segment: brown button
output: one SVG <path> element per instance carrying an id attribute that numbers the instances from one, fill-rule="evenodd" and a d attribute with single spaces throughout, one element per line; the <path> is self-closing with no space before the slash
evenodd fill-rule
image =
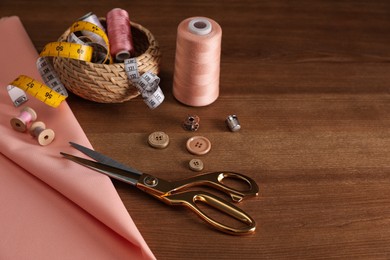
<path id="1" fill-rule="evenodd" d="M 211 147 L 211 143 L 206 137 L 200 136 L 195 136 L 188 139 L 186 145 L 187 149 L 190 153 L 198 155 L 202 155 L 206 154 L 210 151 Z"/>
<path id="2" fill-rule="evenodd" d="M 166 133 L 159 131 L 155 132 L 154 132 L 149 135 L 148 140 L 149 145 L 155 148 L 157 148 L 161 149 L 167 147 L 169 143 L 169 137 Z"/>
<path id="3" fill-rule="evenodd" d="M 190 160 L 189 164 L 189 168 L 194 171 L 202 171 L 204 167 L 204 165 L 202 161 L 203 160 L 197 159 L 193 159 L 191 160 Z"/>

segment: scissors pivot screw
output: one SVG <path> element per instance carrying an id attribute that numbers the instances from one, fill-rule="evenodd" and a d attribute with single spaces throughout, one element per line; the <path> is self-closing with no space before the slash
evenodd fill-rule
<path id="1" fill-rule="evenodd" d="M 150 187 L 155 187 L 158 183 L 158 179 L 155 177 L 151 176 L 147 176 L 144 180 L 144 184 Z"/>

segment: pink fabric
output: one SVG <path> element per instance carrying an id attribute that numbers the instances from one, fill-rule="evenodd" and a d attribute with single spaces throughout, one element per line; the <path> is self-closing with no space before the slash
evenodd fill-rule
<path id="1" fill-rule="evenodd" d="M 55 131 L 56 137 L 49 146 L 40 146 L 34 138 L 28 134 L 14 131 L 9 122 L 11 118 L 19 114 L 21 108 L 14 108 L 5 87 L 19 75 L 24 74 L 41 81 L 35 63 L 38 55 L 34 47 L 18 17 L 0 18 L 0 33 L 3 37 L 0 41 L 0 198 L 0 218 L 0 259 L 57 259 L 61 258 L 74 259 L 156 259 L 136 227 L 119 197 L 109 178 L 65 159 L 58 153 L 61 151 L 78 154 L 67 142 L 71 141 L 92 147 L 66 102 L 62 103 L 58 108 L 52 108 L 32 97 L 24 104 L 33 108 L 38 113 L 38 120 L 44 121 L 47 126 Z"/>

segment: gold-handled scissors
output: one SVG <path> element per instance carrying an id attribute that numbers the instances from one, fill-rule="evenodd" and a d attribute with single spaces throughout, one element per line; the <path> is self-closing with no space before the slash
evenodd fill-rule
<path id="1" fill-rule="evenodd" d="M 122 164 L 106 156 L 88 148 L 72 142 L 69 142 L 72 146 L 96 161 L 86 159 L 61 152 L 64 157 L 115 179 L 132 185 L 160 200 L 167 204 L 175 206 L 180 205 L 185 206 L 193 211 L 202 219 L 216 229 L 230 234 L 239 235 L 249 234 L 254 232 L 256 227 L 256 222 L 246 213 L 235 205 L 208 192 L 203 191 L 187 190 L 190 188 L 201 186 L 206 186 L 217 189 L 229 195 L 234 202 L 239 202 L 245 198 L 258 195 L 258 187 L 255 181 L 244 175 L 232 172 L 216 172 L 203 174 L 182 180 L 176 181 L 167 181 L 148 174 L 143 173 L 128 166 Z M 243 223 L 243 227 L 233 227 L 222 223 L 207 215 L 196 203 L 203 203 Z M 223 184 L 223 180 L 228 178 L 246 183 L 249 189 L 241 191 Z"/>

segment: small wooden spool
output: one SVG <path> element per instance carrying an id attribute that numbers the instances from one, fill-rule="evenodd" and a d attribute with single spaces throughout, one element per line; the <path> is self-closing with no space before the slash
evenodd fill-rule
<path id="1" fill-rule="evenodd" d="M 20 115 L 16 117 L 13 117 L 10 121 L 10 123 L 13 129 L 19 132 L 25 132 L 29 123 L 36 120 L 37 118 L 37 113 L 32 108 L 28 107 L 24 107 L 21 111 Z"/>
<path id="2" fill-rule="evenodd" d="M 38 122 L 35 122 L 31 125 L 30 132 L 31 135 L 37 138 L 38 143 L 43 146 L 45 146 L 49 144 L 54 140 L 55 134 L 53 130 L 51 129 L 46 129 L 46 125 L 42 122 L 40 121 L 36 121 Z"/>

